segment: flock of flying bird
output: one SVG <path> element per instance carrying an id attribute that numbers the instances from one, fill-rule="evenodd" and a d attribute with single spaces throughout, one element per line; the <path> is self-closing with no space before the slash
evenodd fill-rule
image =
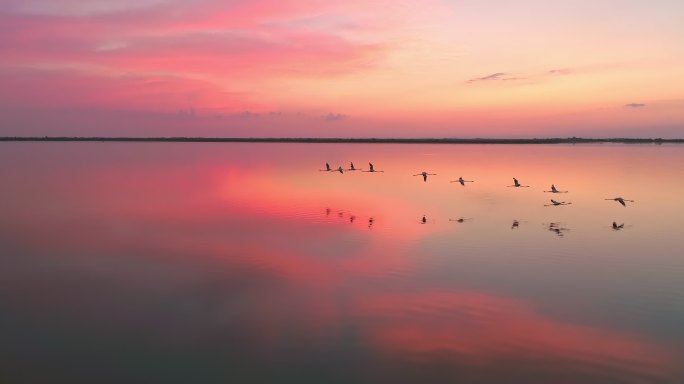
<path id="1" fill-rule="evenodd" d="M 326 169 L 321 169 L 320 171 L 344 173 L 344 171 L 355 171 L 360 170 L 363 172 L 369 172 L 373 173 L 380 172 L 385 172 L 383 171 L 375 170 L 374 165 L 369 162 L 369 170 L 362 170 L 355 167 L 353 162 L 350 163 L 350 168 L 345 170 L 341 165 L 336 169 L 332 169 L 327 161 L 325 164 Z M 634 200 L 630 200 L 622 197 L 617 197 L 613 198 L 604 199 L 615 201 L 626 207 L 626 202 L 634 202 Z M 572 204 L 571 202 L 559 201 L 550 198 L 551 204 L 547 204 L 544 206 L 559 206 Z M 426 183 L 428 176 L 438 175 L 436 174 L 423 171 L 412 176 L 421 176 Z M 531 187 L 528 185 L 522 185 L 517 178 L 513 178 L 514 184 L 506 187 L 520 188 L 525 187 Z M 471 183 L 475 180 L 464 180 L 462 176 L 456 180 L 450 181 L 451 183 L 458 182 L 463 186 L 467 183 Z M 550 190 L 543 192 L 556 193 L 566 193 L 569 191 L 561 191 L 556 188 L 554 184 L 552 184 Z M 617 223 L 613 223 L 613 227 L 615 227 Z"/>

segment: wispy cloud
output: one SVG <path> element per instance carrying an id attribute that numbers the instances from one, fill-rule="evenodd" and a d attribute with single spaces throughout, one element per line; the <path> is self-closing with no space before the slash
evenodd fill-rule
<path id="1" fill-rule="evenodd" d="M 486 81 L 499 80 L 503 78 L 503 77 L 507 75 L 507 73 L 499 72 L 500 73 L 495 73 L 487 76 L 475 78 L 473 78 L 467 81 L 467 83 L 472 83 Z"/>
<path id="2" fill-rule="evenodd" d="M 337 122 L 345 120 L 349 118 L 349 116 L 344 114 L 335 113 L 329 112 L 324 118 L 326 122 Z"/>
<path id="3" fill-rule="evenodd" d="M 646 107 L 646 104 L 642 103 L 629 103 L 624 105 L 626 106 L 624 107 L 631 108 L 641 108 Z"/>
<path id="4" fill-rule="evenodd" d="M 487 76 L 469 79 L 466 83 L 469 84 L 480 82 L 506 81 L 512 81 L 527 80 L 527 77 L 513 76 L 508 73 L 502 72 L 498 72 L 500 73 L 495 73 Z"/>
<path id="5" fill-rule="evenodd" d="M 548 74 L 551 75 L 567 75 L 572 73 L 573 72 L 571 69 L 565 68 L 562 68 L 558 69 L 553 69 L 548 71 Z"/>

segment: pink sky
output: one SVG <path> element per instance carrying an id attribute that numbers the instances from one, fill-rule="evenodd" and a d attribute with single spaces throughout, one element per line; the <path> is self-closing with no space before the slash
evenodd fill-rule
<path id="1" fill-rule="evenodd" d="M 108 0 L 0 0 L 0 135 L 204 136 L 419 137 L 530 137 L 568 136 L 607 137 L 684 137 L 684 2 L 673 0 L 574 1 L 561 3 L 538 0 L 385 1 L 333 0 Z"/>

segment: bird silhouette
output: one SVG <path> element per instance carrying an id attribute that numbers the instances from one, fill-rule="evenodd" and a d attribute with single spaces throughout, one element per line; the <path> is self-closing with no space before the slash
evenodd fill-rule
<path id="1" fill-rule="evenodd" d="M 561 191 L 557 190 L 557 189 L 553 183 L 549 191 L 545 191 L 543 192 L 558 193 L 566 193 L 569 191 Z"/>
<path id="2" fill-rule="evenodd" d="M 438 175 L 436 174 L 431 174 L 425 171 L 422 172 L 418 174 L 414 174 L 413 176 L 422 176 L 425 183 L 427 180 L 427 176 L 430 175 Z"/>
<path id="3" fill-rule="evenodd" d="M 358 169 L 356 168 L 355 167 L 353 162 L 350 162 L 350 168 L 346 170 L 351 171 L 355 171 Z"/>
<path id="4" fill-rule="evenodd" d="M 337 170 L 338 172 L 342 174 L 343 172 L 344 174 L 344 171 L 342 167 L 343 166 L 339 166 Z"/>
<path id="5" fill-rule="evenodd" d="M 380 170 L 375 170 L 373 164 L 369 162 L 369 170 L 367 171 L 361 171 L 364 172 L 368 172 L 372 173 L 379 172 L 385 172 Z"/>
<path id="6" fill-rule="evenodd" d="M 569 202 L 559 202 L 553 199 L 550 199 L 551 203 L 552 204 L 547 204 L 543 206 L 554 206 L 569 205 L 573 203 Z"/>
<path id="7" fill-rule="evenodd" d="M 466 218 L 460 217 L 462 218 L 454 219 L 449 219 L 449 221 L 456 221 L 454 222 L 462 223 L 466 221 L 471 220 L 470 218 Z"/>
<path id="8" fill-rule="evenodd" d="M 461 184 L 463 186 L 465 186 L 465 183 L 468 182 L 475 182 L 473 181 L 465 180 L 461 177 L 460 176 L 458 180 L 450 181 L 452 183 L 457 182 Z"/>
<path id="9" fill-rule="evenodd" d="M 515 184 L 507 186 L 510 187 L 517 187 L 515 188 L 522 187 L 531 187 L 528 185 L 521 185 L 518 180 L 517 178 L 513 178 Z"/>
<path id="10" fill-rule="evenodd" d="M 519 222 L 518 220 L 514 220 L 511 227 L 512 231 L 513 229 L 517 229 L 519 226 Z"/>
<path id="11" fill-rule="evenodd" d="M 612 200 L 618 202 L 623 206 L 626 207 L 626 203 L 624 202 L 634 202 L 636 201 L 632 200 L 625 199 L 621 197 L 618 197 L 614 198 L 608 198 L 604 200 Z"/>
<path id="12" fill-rule="evenodd" d="M 328 172 L 332 171 L 331 167 L 330 167 L 329 163 L 326 162 L 325 164 L 325 168 L 327 169 L 322 169 L 318 171 L 324 171 Z"/>
<path id="13" fill-rule="evenodd" d="M 619 230 L 623 229 L 625 224 L 623 223 L 619 225 L 614 221 L 612 224 L 612 229 L 615 230 Z"/>

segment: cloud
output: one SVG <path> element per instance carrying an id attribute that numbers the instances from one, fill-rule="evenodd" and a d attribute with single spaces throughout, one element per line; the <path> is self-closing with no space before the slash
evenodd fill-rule
<path id="1" fill-rule="evenodd" d="M 498 81 L 512 81 L 527 80 L 527 78 L 525 77 L 509 76 L 509 73 L 500 72 L 499 73 L 495 73 L 487 76 L 476 78 L 471 79 L 466 82 L 468 84 L 479 82 Z"/>
<path id="2" fill-rule="evenodd" d="M 323 118 L 326 120 L 324 121 L 329 122 L 337 122 L 345 120 L 349 118 L 349 116 L 348 115 L 340 114 L 335 114 L 331 112 Z"/>
<path id="3" fill-rule="evenodd" d="M 646 104 L 642 103 L 628 103 L 630 104 L 625 104 L 625 107 L 630 108 L 642 108 L 646 106 Z"/>
<path id="4" fill-rule="evenodd" d="M 499 80 L 503 77 L 507 75 L 507 73 L 506 73 L 498 72 L 500 73 L 495 73 L 487 76 L 476 78 L 471 79 L 466 82 L 468 83 L 472 83 L 484 81 Z"/>
<path id="5" fill-rule="evenodd" d="M 548 71 L 548 74 L 553 75 L 567 75 L 573 72 L 571 70 L 566 68 L 561 68 L 563 69 L 553 69 Z"/>

